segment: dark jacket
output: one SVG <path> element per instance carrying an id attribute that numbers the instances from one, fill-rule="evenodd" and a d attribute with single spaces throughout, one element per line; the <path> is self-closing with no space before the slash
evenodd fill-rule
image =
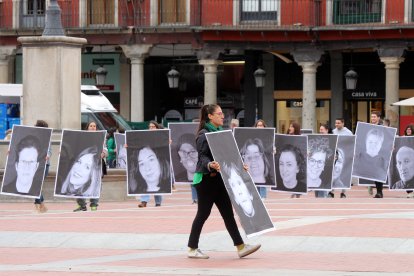
<path id="1" fill-rule="evenodd" d="M 213 157 L 208 144 L 205 133 L 209 132 L 205 129 L 203 129 L 197 134 L 196 141 L 196 145 L 198 153 L 198 157 L 199 156 L 196 168 L 196 172 L 200 172 L 204 174 L 209 173 L 214 171 L 213 169 L 209 170 L 208 165 L 208 163 L 214 161 Z"/>

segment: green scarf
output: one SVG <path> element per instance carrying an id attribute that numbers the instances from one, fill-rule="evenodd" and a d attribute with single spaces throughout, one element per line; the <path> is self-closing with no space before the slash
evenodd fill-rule
<path id="1" fill-rule="evenodd" d="M 222 129 L 222 127 L 221 126 L 217 127 L 214 126 L 211 122 L 207 122 L 204 127 L 208 132 L 212 132 L 221 131 Z M 193 181 L 193 185 L 199 184 L 202 180 L 203 176 L 203 173 L 199 172 L 196 172 L 194 175 Z"/>

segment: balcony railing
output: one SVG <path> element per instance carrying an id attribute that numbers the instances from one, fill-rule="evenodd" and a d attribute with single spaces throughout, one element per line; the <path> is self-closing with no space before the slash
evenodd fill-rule
<path id="1" fill-rule="evenodd" d="M 58 0 L 62 13 L 62 23 L 65 29 L 70 30 L 116 29 L 120 30 L 131 27 L 152 30 L 167 28 L 223 29 L 237 29 L 266 30 L 311 28 L 315 27 L 334 28 L 356 24 L 369 26 L 397 24 L 404 25 L 412 24 L 413 10 L 405 7 L 414 7 L 414 4 L 406 5 L 406 1 L 414 0 L 352 0 L 160 0 L 156 1 L 140 0 Z M 29 0 L 22 1 L 12 0 L 1 0 L 0 5 L 0 31 L 43 29 L 45 21 L 43 8 L 26 7 Z M 40 2 L 45 0 L 31 0 Z"/>

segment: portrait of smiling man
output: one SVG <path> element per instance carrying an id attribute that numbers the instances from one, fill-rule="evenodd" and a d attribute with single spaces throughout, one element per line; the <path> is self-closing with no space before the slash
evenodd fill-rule
<path id="1" fill-rule="evenodd" d="M 51 129 L 44 129 L 20 126 L 13 129 L 13 134 L 8 157 L 7 160 L 6 170 L 2 188 L 2 193 L 20 195 L 30 197 L 35 197 L 40 195 L 46 159 L 46 156 L 49 144 Z"/>

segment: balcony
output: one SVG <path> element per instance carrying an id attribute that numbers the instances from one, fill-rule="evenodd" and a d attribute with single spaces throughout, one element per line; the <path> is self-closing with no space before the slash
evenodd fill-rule
<path id="1" fill-rule="evenodd" d="M 62 13 L 62 24 L 67 31 L 120 31 L 134 28 L 150 32 L 168 31 L 172 29 L 187 29 L 200 31 L 209 30 L 304 30 L 311 28 L 333 29 L 360 26 L 373 26 L 388 27 L 392 25 L 411 25 L 413 21 L 413 0 L 266 0 L 118 0 L 58 0 Z M 14 33 L 22 31 L 42 30 L 45 22 L 44 7 L 45 0 L 0 0 L 0 31 Z"/>

